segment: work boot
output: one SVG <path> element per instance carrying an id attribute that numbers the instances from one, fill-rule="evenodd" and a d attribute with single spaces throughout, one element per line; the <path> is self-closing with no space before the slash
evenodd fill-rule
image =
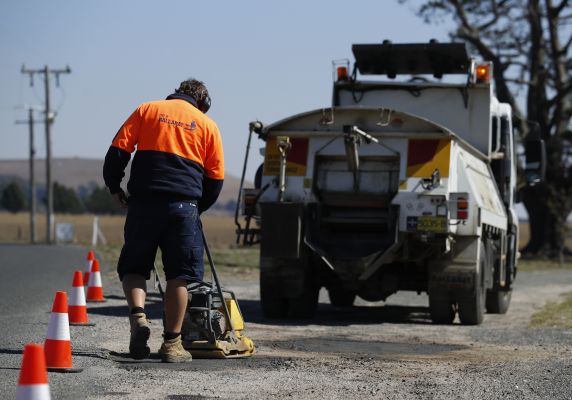
<path id="1" fill-rule="evenodd" d="M 192 361 L 192 354 L 183 348 L 180 334 L 177 338 L 168 340 L 166 338 L 158 352 L 161 358 L 162 362 L 171 363 L 177 363 L 188 362 Z"/>
<path id="2" fill-rule="evenodd" d="M 150 336 L 150 330 L 149 323 L 144 313 L 136 313 L 129 316 L 131 331 L 129 349 L 132 358 L 137 359 L 143 359 L 148 357 L 150 353 L 150 349 L 147 345 L 147 342 Z"/>

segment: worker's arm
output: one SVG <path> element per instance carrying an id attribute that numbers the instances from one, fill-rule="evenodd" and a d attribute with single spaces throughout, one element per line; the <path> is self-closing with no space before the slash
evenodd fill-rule
<path id="1" fill-rule="evenodd" d="M 209 138 L 207 138 L 207 142 L 204 167 L 204 174 L 203 181 L 202 196 L 199 202 L 199 212 L 203 212 L 209 209 L 217 200 L 223 186 L 224 178 L 224 157 L 221 137 L 217 126 L 213 123 L 209 133 Z"/>
<path id="2" fill-rule="evenodd" d="M 203 180 L 203 193 L 198 205 L 200 214 L 201 213 L 209 209 L 216 201 L 222 189 L 223 185 L 223 180 L 212 179 L 205 177 Z"/>
<path id="3" fill-rule="evenodd" d="M 133 152 L 138 141 L 139 129 L 141 113 L 141 106 L 133 112 L 117 133 L 106 155 L 103 170 L 103 177 L 106 185 L 109 189 L 111 194 L 117 194 L 121 195 L 123 191 L 120 186 L 122 180 L 125 175 L 124 171 L 131 157 L 131 153 Z"/>
<path id="4" fill-rule="evenodd" d="M 109 188 L 111 194 L 118 193 L 121 189 L 120 185 L 125 174 L 124 170 L 131 158 L 131 153 L 113 146 L 110 146 L 106 155 L 103 170 L 103 175 L 106 186 Z"/>

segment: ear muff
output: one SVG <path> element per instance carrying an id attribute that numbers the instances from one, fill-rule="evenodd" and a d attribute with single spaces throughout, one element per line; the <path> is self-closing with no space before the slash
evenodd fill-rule
<path id="1" fill-rule="evenodd" d="M 207 95 L 206 97 L 201 100 L 203 101 L 198 102 L 198 109 L 202 112 L 206 114 L 210 108 L 211 106 L 211 101 L 210 96 Z"/>

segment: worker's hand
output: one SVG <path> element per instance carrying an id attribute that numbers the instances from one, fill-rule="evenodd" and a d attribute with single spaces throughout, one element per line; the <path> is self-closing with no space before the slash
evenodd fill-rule
<path id="1" fill-rule="evenodd" d="M 113 196 L 116 202 L 121 208 L 125 209 L 129 208 L 128 207 L 127 197 L 125 193 L 121 188 L 117 193 L 113 194 Z"/>

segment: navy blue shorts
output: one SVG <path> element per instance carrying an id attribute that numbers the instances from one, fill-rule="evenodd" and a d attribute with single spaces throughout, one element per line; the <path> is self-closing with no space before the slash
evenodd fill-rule
<path id="1" fill-rule="evenodd" d="M 128 210 L 124 230 L 124 239 L 125 243 L 122 249 L 117 269 L 121 281 L 126 274 L 137 274 L 149 279 L 158 247 L 161 249 L 165 275 L 167 280 L 176 279 L 185 280 L 189 282 L 202 280 L 204 275 L 203 254 L 203 243 L 198 208 L 194 201 L 148 200 L 134 200 L 129 202 Z"/>

